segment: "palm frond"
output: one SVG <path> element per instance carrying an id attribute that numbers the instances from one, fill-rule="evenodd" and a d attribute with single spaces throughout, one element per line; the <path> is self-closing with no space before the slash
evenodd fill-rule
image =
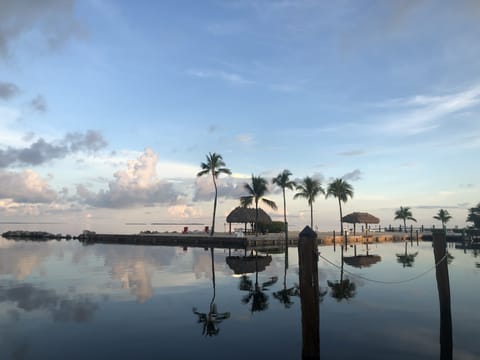
<path id="1" fill-rule="evenodd" d="M 277 206 L 275 202 L 271 200 L 264 198 L 262 198 L 262 201 L 266 204 L 271 208 L 274 210 L 277 210 Z"/>

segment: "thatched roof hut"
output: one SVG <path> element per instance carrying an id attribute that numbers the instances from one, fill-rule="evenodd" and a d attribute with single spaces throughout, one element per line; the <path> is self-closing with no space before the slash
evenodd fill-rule
<path id="1" fill-rule="evenodd" d="M 380 219 L 366 212 L 354 212 L 342 217 L 342 221 L 348 223 L 350 223 L 354 225 L 354 235 L 356 234 L 356 227 L 355 225 L 358 223 L 367 225 L 368 224 L 378 224 L 380 221 Z"/>
<path id="2" fill-rule="evenodd" d="M 230 233 L 231 231 L 231 223 L 240 223 L 245 224 L 245 229 L 247 223 L 254 224 L 256 217 L 256 210 L 253 208 L 242 207 L 238 206 L 227 216 L 226 220 L 230 225 Z M 270 224 L 272 222 L 271 218 L 263 209 L 259 208 L 258 211 L 258 223 L 266 224 Z"/>
<path id="3" fill-rule="evenodd" d="M 343 222 L 351 223 L 353 224 L 357 223 L 366 224 L 378 224 L 380 221 L 380 219 L 368 213 L 364 212 L 354 212 L 347 215 L 342 218 Z"/>

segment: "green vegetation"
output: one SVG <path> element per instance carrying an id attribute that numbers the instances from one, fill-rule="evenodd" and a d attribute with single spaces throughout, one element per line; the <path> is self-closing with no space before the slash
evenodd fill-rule
<path id="1" fill-rule="evenodd" d="M 340 178 L 338 178 L 332 182 L 328 186 L 326 195 L 327 199 L 330 196 L 337 197 L 339 205 L 340 215 L 341 234 L 343 237 L 343 232 L 342 207 L 341 202 L 347 203 L 348 197 L 353 198 L 353 187 L 347 182 Z"/>
<path id="2" fill-rule="evenodd" d="M 298 192 L 294 195 L 294 199 L 301 198 L 305 198 L 310 206 L 311 218 L 310 226 L 313 231 L 313 204 L 315 200 L 319 193 L 325 194 L 325 192 L 321 185 L 320 181 L 311 177 L 307 176 L 302 181 L 302 183 L 297 185 L 296 188 Z"/>
<path id="3" fill-rule="evenodd" d="M 410 212 L 410 207 L 402 207 L 401 205 L 400 209 L 396 210 L 394 219 L 397 220 L 403 220 L 404 226 L 404 231 L 407 232 L 406 221 L 409 220 L 416 222 L 417 220 L 414 218 L 413 217 L 411 210 Z"/>
<path id="4" fill-rule="evenodd" d="M 210 235 L 213 236 L 215 229 L 215 221 L 217 202 L 217 197 L 218 195 L 216 179 L 218 178 L 219 174 L 226 174 L 230 175 L 231 173 L 230 169 L 224 167 L 226 166 L 221 155 L 214 153 L 209 153 L 206 157 L 206 162 L 202 162 L 200 166 L 201 166 L 202 170 L 198 172 L 197 177 L 203 176 L 211 173 L 215 191 L 214 200 L 213 214 L 211 230 Z"/>
<path id="5" fill-rule="evenodd" d="M 255 232 L 258 236 L 258 209 L 259 201 L 261 201 L 267 205 L 274 210 L 276 210 L 277 206 L 275 202 L 264 197 L 268 191 L 267 184 L 267 180 L 260 176 L 254 176 L 252 173 L 251 184 L 245 183 L 244 188 L 248 191 L 249 195 L 240 197 L 240 201 L 242 206 L 246 207 L 252 205 L 254 202 L 256 211 L 255 220 Z"/>
<path id="6" fill-rule="evenodd" d="M 469 212 L 467 218 L 467 222 L 472 222 L 473 224 L 473 228 L 478 229 L 480 229 L 480 203 L 479 203 L 474 207 L 469 209 Z"/>
<path id="7" fill-rule="evenodd" d="M 448 210 L 440 209 L 437 215 L 432 217 L 435 219 L 440 220 L 442 224 L 442 228 L 445 229 L 446 227 L 446 223 L 453 217 L 449 214 Z"/>

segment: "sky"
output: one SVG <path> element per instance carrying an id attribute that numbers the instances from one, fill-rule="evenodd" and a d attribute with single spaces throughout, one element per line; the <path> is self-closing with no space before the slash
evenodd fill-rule
<path id="1" fill-rule="evenodd" d="M 464 227 L 469 208 L 480 202 L 478 152 L 480 145 L 480 3 L 474 0 L 362 1 L 267 0 L 196 1 L 30 0 L 0 0 L 0 218 L 2 222 L 60 222 L 79 229 L 114 231 L 129 223 L 169 222 L 211 225 L 214 192 L 211 178 L 195 176 L 209 151 L 221 154 L 232 175 L 220 177 L 216 229 L 224 231 L 226 215 L 237 206 L 253 173 L 270 180 L 286 168 L 298 182 L 307 175 L 319 179 L 325 189 L 333 179 L 342 178 L 354 187 L 354 196 L 343 205 L 343 212 L 366 211 L 379 217 L 383 226 L 402 224 L 393 215 L 400 206 L 409 206 L 419 225 L 441 224 L 433 218 L 441 207 L 454 216 L 448 225 Z M 338 200 L 320 195 L 314 203 L 314 227 L 320 231 L 339 230 Z M 287 191 L 287 212 L 291 230 L 300 230 L 309 223 L 309 206 L 304 199 L 293 199 L 294 191 Z M 282 197 L 280 189 L 270 185 L 268 197 L 280 206 L 277 212 L 264 207 L 274 220 L 282 220 Z"/>

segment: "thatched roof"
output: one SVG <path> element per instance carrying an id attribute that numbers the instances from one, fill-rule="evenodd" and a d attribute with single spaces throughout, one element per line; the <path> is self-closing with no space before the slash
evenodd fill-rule
<path id="1" fill-rule="evenodd" d="M 359 256 L 344 257 L 344 262 L 349 265 L 360 268 L 364 267 L 368 267 L 376 263 L 381 261 L 381 257 L 378 255 L 357 255 Z"/>
<path id="2" fill-rule="evenodd" d="M 264 271 L 270 263 L 273 258 L 269 255 L 264 256 L 248 256 L 244 257 L 234 256 L 229 256 L 225 259 L 228 265 L 237 275 Z"/>
<path id="3" fill-rule="evenodd" d="M 347 215 L 342 218 L 343 222 L 350 223 L 354 223 L 373 224 L 378 224 L 380 221 L 380 219 L 368 213 L 364 212 L 354 212 L 352 213 Z"/>
<path id="4" fill-rule="evenodd" d="M 237 207 L 227 216 L 226 221 L 229 223 L 255 223 L 256 210 L 252 208 L 241 207 Z M 263 210 L 260 207 L 258 210 L 258 223 L 270 224 L 272 221 L 269 215 Z"/>

